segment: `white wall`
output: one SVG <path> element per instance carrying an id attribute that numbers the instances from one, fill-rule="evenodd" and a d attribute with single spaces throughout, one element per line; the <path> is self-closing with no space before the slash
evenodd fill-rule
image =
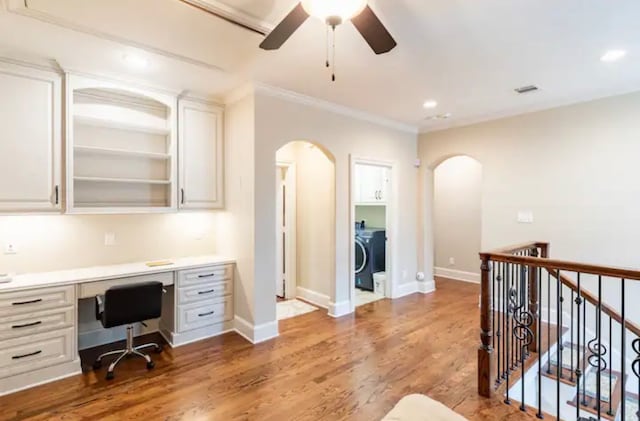
<path id="1" fill-rule="evenodd" d="M 448 159 L 438 165 L 434 172 L 434 211 L 435 267 L 440 268 L 479 274 L 478 254 L 481 246 L 481 232 L 482 166 L 475 159 L 465 156 L 456 156 Z M 450 263 L 449 258 L 454 258 L 454 264 Z"/>
<path id="2" fill-rule="evenodd" d="M 432 203 L 428 188 L 433 181 L 433 167 L 447 157 L 463 154 L 476 158 L 483 166 L 482 195 L 482 248 L 486 250 L 531 240 L 551 242 L 551 257 L 598 264 L 640 268 L 638 241 L 640 234 L 640 120 L 640 92 L 480 124 L 421 135 L 419 149 L 423 164 L 422 173 L 425 235 L 421 242 L 425 259 L 432 249 L 430 232 Z M 605 283 L 605 301 L 617 307 L 618 285 Z M 521 224 L 515 221 L 518 210 L 531 210 L 534 215 L 534 224 Z M 636 282 L 630 282 L 628 298 L 640 292 Z M 640 311 L 635 309 L 631 319 L 640 320 Z M 588 288 L 595 290 L 594 282 L 589 282 Z"/>
<path id="3" fill-rule="evenodd" d="M 336 193 L 336 227 L 335 274 L 331 280 L 337 284 L 331 289 L 330 300 L 340 306 L 350 299 L 350 261 L 353 251 L 353 241 L 351 237 L 350 192 L 350 154 L 393 162 L 397 165 L 393 180 L 396 185 L 395 203 L 402 212 L 401 216 L 396 215 L 397 230 L 394 238 L 390 238 L 390 247 L 396 247 L 398 259 L 395 263 L 392 276 L 398 284 L 414 283 L 417 270 L 417 216 L 416 193 L 417 171 L 413 165 L 417 152 L 417 135 L 386 127 L 312 106 L 285 100 L 260 90 L 256 94 L 255 204 L 259 210 L 256 214 L 256 296 L 275 296 L 275 283 L 272 277 L 275 272 L 275 229 L 275 180 L 273 175 L 276 151 L 283 145 L 293 140 L 310 140 L 323 146 L 335 157 L 336 169 L 335 189 Z M 256 314 L 261 323 L 275 320 L 275 307 L 266 300 L 257 306 Z M 318 224 L 327 224 L 328 218 L 317 220 Z"/>
<path id="4" fill-rule="evenodd" d="M 213 212 L 137 215 L 40 215 L 0 216 L 0 272 L 15 272 L 19 273 L 57 270 L 91 266 L 210 254 L 217 253 L 215 232 L 217 214 Z M 19 253 L 13 255 L 3 255 L 5 242 L 14 242 Z M 106 232 L 114 233 L 116 237 L 116 246 L 104 246 L 104 236 Z"/>
<path id="5" fill-rule="evenodd" d="M 335 211 L 335 167 L 332 161 L 318 148 L 307 142 L 295 141 L 284 146 L 277 151 L 276 157 L 278 161 L 290 161 L 295 163 L 296 171 L 296 201 L 297 205 L 296 242 L 296 254 L 297 286 L 328 296 L 331 291 L 331 280 L 334 275 L 335 243 L 335 223 L 334 219 Z"/>

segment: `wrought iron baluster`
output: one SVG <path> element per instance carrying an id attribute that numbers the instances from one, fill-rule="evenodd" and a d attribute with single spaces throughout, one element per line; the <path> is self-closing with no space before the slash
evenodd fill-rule
<path id="1" fill-rule="evenodd" d="M 496 311 L 495 307 L 496 303 L 496 282 L 495 267 L 495 263 L 493 260 L 491 263 L 492 287 L 492 298 L 491 303 L 492 303 L 491 307 L 492 315 L 492 332 L 494 332 L 492 339 L 492 345 L 494 350 L 496 347 Z"/>
<path id="2" fill-rule="evenodd" d="M 577 315 L 577 357 L 575 375 L 576 373 L 576 387 L 577 391 L 576 402 L 576 420 L 580 419 L 580 380 L 583 373 L 580 367 L 580 350 L 582 349 L 581 345 L 580 326 L 581 328 L 580 317 L 580 310 L 583 303 L 581 285 L 581 274 L 577 272 L 577 295 L 575 301 L 577 307 L 576 311 Z M 584 361 L 584 354 L 582 358 Z M 582 321 L 586 324 L 585 320 Z"/>
<path id="3" fill-rule="evenodd" d="M 575 323 L 574 318 L 574 309 L 573 305 L 574 301 L 574 292 L 575 291 L 571 290 L 571 299 L 569 303 L 570 307 L 570 352 L 571 350 L 570 359 L 571 363 L 570 372 L 570 381 L 573 382 L 574 380 L 574 349 L 575 345 L 574 338 L 574 327 Z"/>
<path id="4" fill-rule="evenodd" d="M 561 391 L 560 384 L 562 360 L 561 351 L 561 334 L 562 330 L 561 319 L 561 311 L 562 311 L 560 298 L 561 294 L 561 273 L 558 269 L 556 280 L 556 294 L 557 308 L 556 306 L 557 314 L 556 316 L 557 328 L 556 330 L 558 355 L 556 363 L 557 370 L 556 385 L 557 409 L 557 420 L 561 419 L 560 415 L 560 411 L 561 407 L 560 404 L 561 400 L 560 393 Z"/>
<path id="5" fill-rule="evenodd" d="M 547 271 L 548 276 L 547 289 L 547 296 L 548 300 L 547 313 L 548 313 L 547 320 L 547 353 L 548 357 L 547 372 L 548 376 L 552 374 L 551 365 L 551 354 L 550 350 L 551 346 L 551 303 L 551 275 L 548 269 Z"/>
<path id="6" fill-rule="evenodd" d="M 563 328 L 563 307 L 564 299 L 563 294 L 564 286 L 560 279 L 560 272 L 557 280 L 558 284 L 558 294 L 557 298 L 558 302 L 558 316 L 559 320 L 558 325 L 559 333 Z M 563 359 L 564 345 L 562 342 L 562 333 L 560 333 L 558 337 L 560 338 L 558 341 L 558 359 L 559 365 Z M 563 371 L 561 367 L 558 371 L 559 378 L 562 379 L 563 377 Z"/>
<path id="7" fill-rule="evenodd" d="M 510 351 L 510 343 L 512 340 L 512 335 L 510 327 L 511 313 L 511 307 L 510 302 L 506 304 L 508 313 L 507 316 L 507 327 L 506 336 L 508 336 L 506 343 L 506 355 L 509 356 L 509 360 L 511 362 Z M 510 405 L 511 403 L 509 395 L 510 381 L 510 362 L 506 366 L 506 394 L 504 402 Z M 506 283 L 509 287 L 508 296 L 510 296 L 512 288 L 511 287 L 510 267 L 511 265 L 510 263 L 506 263 L 506 272 L 507 276 Z"/>
<path id="8" fill-rule="evenodd" d="M 540 419 L 544 418 L 542 410 L 542 364 L 542 344 L 541 337 L 542 339 L 541 331 L 542 321 L 541 315 L 540 306 L 538 303 L 537 314 L 537 334 L 538 366 L 537 380 L 538 394 L 537 392 L 538 400 L 538 410 L 536 416 Z M 538 290 L 538 300 L 540 300 L 542 296 L 542 282 L 539 281 L 542 279 L 542 267 L 537 267 L 538 275 L 538 280 L 537 284 Z"/>
<path id="9" fill-rule="evenodd" d="M 516 309 L 514 323 L 515 321 L 514 332 L 521 349 L 519 353 L 521 369 L 521 400 L 520 411 L 526 411 L 525 398 L 525 360 L 527 357 L 526 351 L 533 341 L 533 334 L 531 328 L 533 324 L 533 316 L 531 312 L 527 310 L 527 300 L 524 283 L 526 282 L 525 269 L 523 265 L 518 265 L 517 269 L 519 286 L 519 292 L 511 296 L 511 303 Z"/>
<path id="10" fill-rule="evenodd" d="M 501 301 L 502 309 L 502 358 L 503 362 L 502 377 L 503 381 L 506 377 L 505 373 L 508 369 L 507 362 L 508 349 L 507 344 L 509 332 L 508 333 L 507 318 L 507 307 L 506 300 L 508 280 L 506 278 L 506 263 L 502 263 L 502 303 Z"/>
<path id="11" fill-rule="evenodd" d="M 632 363 L 632 369 L 635 375 L 639 379 L 638 386 L 638 396 L 640 396 L 640 338 L 637 338 L 632 341 L 632 347 L 636 355 L 634 360 Z M 639 420 L 640 418 L 640 409 L 636 414 Z"/>
<path id="12" fill-rule="evenodd" d="M 613 368 L 612 361 L 613 354 L 612 341 L 612 319 L 610 315 L 609 318 L 609 359 L 609 376 L 608 374 L 609 380 L 609 398 L 607 415 L 612 416 L 614 415 L 613 410 L 613 405 L 612 382 L 612 372 Z"/>
<path id="13" fill-rule="evenodd" d="M 621 279 L 621 320 L 622 318 L 621 327 L 621 380 L 622 384 L 621 391 L 621 420 L 626 421 L 626 392 L 625 388 L 626 382 L 626 334 L 626 319 L 625 296 L 625 279 Z"/>
<path id="14" fill-rule="evenodd" d="M 596 402 L 593 408 L 597 410 L 598 419 L 601 419 L 601 391 L 602 393 L 601 377 L 602 371 L 607 369 L 607 362 L 604 358 L 607 353 L 607 348 L 603 345 L 601 340 L 602 334 L 601 318 L 602 314 L 602 277 L 598 275 L 598 302 L 595 308 L 596 330 L 596 337 L 589 342 L 589 350 L 593 353 L 589 357 L 589 363 L 593 368 L 597 369 L 596 394 Z"/>

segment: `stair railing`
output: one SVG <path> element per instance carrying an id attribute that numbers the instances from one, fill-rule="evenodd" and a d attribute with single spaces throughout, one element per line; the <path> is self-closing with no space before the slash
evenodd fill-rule
<path id="1" fill-rule="evenodd" d="M 617 419 L 626 420 L 628 406 L 638 407 L 638 397 L 640 393 L 640 327 L 627 318 L 627 281 L 640 281 L 640 271 L 635 270 L 549 259 L 549 242 L 531 242 L 480 254 L 481 264 L 481 344 L 478 351 L 478 391 L 481 396 L 490 397 L 502 393 L 508 405 L 516 398 L 522 411 L 534 410 L 539 418 L 544 418 L 546 410 L 553 413 L 557 419 Z M 529 369 L 536 369 L 535 393 L 527 393 L 525 377 Z M 610 298 L 614 289 L 619 308 L 603 301 L 603 283 L 608 288 Z M 631 371 L 636 377 L 638 387 L 637 394 L 627 390 L 626 381 Z M 519 381 L 519 396 L 510 396 L 512 386 Z M 567 384 L 574 391 L 572 399 L 566 399 Z M 636 410 L 633 419 L 640 420 L 640 411 Z M 568 407 L 575 417 L 567 418 Z M 630 350 L 634 357 L 626 358 Z M 620 355 L 614 358 L 615 348 Z"/>

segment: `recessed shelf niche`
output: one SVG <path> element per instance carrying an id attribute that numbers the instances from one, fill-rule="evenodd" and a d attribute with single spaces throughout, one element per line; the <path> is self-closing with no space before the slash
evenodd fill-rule
<path id="1" fill-rule="evenodd" d="M 68 98 L 72 98 L 68 111 L 67 189 L 68 211 L 72 213 L 117 213 L 171 211 L 176 209 L 176 160 L 175 123 L 176 117 L 175 98 L 161 93 L 147 92 L 137 89 L 71 75 L 68 81 Z"/>

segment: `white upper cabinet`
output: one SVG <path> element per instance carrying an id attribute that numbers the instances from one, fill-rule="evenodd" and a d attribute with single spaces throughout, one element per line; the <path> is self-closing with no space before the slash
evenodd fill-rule
<path id="1" fill-rule="evenodd" d="M 66 89 L 67 145 L 67 213 L 139 213 L 168 212 L 177 210 L 177 100 L 175 96 L 106 80 L 88 78 L 83 76 L 68 75 Z"/>
<path id="2" fill-rule="evenodd" d="M 215 105 L 188 99 L 180 99 L 179 104 L 179 117 L 178 121 L 179 133 L 179 208 L 187 210 L 208 209 L 218 209 L 224 207 L 224 167 L 223 144 L 223 109 Z"/>
<path id="3" fill-rule="evenodd" d="M 356 204 L 364 205 L 369 204 L 384 204 L 387 200 L 387 193 L 388 179 L 387 168 L 379 166 L 358 164 L 355 167 L 355 200 Z"/>
<path id="4" fill-rule="evenodd" d="M 0 62 L 0 213 L 35 212 L 58 212 L 61 208 L 62 197 L 61 186 L 61 111 L 62 106 L 61 87 L 61 76 L 55 72 L 42 70 Z"/>

